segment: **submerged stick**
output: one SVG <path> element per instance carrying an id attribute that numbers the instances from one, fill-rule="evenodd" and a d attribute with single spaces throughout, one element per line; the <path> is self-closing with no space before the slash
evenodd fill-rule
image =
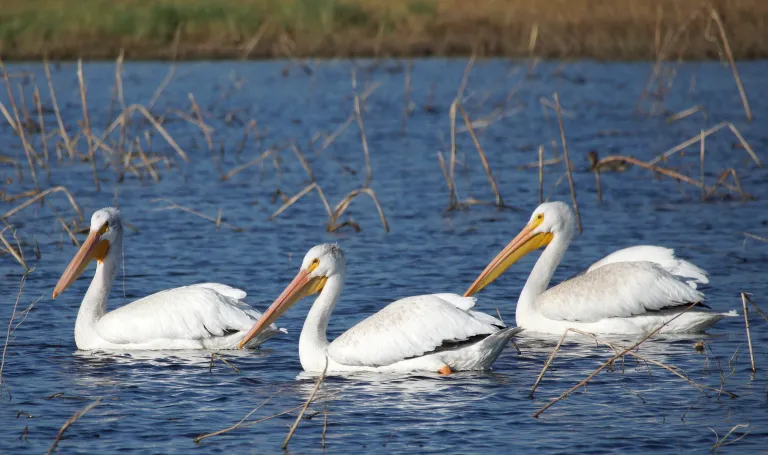
<path id="1" fill-rule="evenodd" d="M 321 375 L 318 379 L 309 397 L 304 404 L 295 421 L 291 427 L 286 437 L 282 446 L 282 448 L 284 451 L 287 447 L 305 412 L 314 398 L 320 386 L 323 382 L 327 371 L 328 359 L 326 355 L 324 370 Z"/>
<path id="2" fill-rule="evenodd" d="M 529 393 L 529 397 L 532 398 L 534 397 L 534 393 L 545 373 L 553 361 L 556 354 L 559 350 L 561 346 L 569 331 L 567 328 L 563 333 L 558 342 L 545 363 L 532 388 Z"/>
<path id="3" fill-rule="evenodd" d="M 505 206 L 497 184 L 494 178 L 486 157 L 478 140 L 471 122 L 465 110 L 461 104 L 458 104 L 458 107 L 461 112 L 463 119 L 465 123 L 480 157 L 484 168 L 488 177 L 492 189 L 496 197 L 496 204 L 501 207 Z"/>
<path id="4" fill-rule="evenodd" d="M 356 73 L 353 69 L 352 76 L 352 86 L 354 94 L 354 104 L 355 114 L 361 137 L 362 146 L 365 157 L 366 178 L 363 184 L 364 188 L 370 186 L 372 179 L 372 171 L 370 157 L 367 140 L 362 117 L 361 101 L 357 89 L 357 82 Z"/>
<path id="5" fill-rule="evenodd" d="M 768 315 L 765 314 L 757 305 L 753 300 L 748 293 L 744 292 L 743 294 L 744 296 L 747 300 L 758 312 L 767 322 L 768 320 Z"/>
<path id="6" fill-rule="evenodd" d="M 100 185 L 95 157 L 95 151 L 90 127 L 90 123 L 87 106 L 87 93 L 84 81 L 82 63 L 82 59 L 78 59 L 77 75 L 78 77 L 80 91 L 84 122 L 84 133 L 86 137 L 88 145 L 88 155 L 92 165 L 94 181 L 97 193 L 100 191 Z"/>
<path id="7" fill-rule="evenodd" d="M 35 196 L 0 216 L 0 221 L 4 220 L 37 201 L 54 192 L 64 192 L 81 221 L 84 219 L 81 211 L 72 194 L 63 186 L 57 186 L 36 194 Z"/>
<path id="8" fill-rule="evenodd" d="M 539 145 L 538 150 L 538 172 L 539 184 L 538 188 L 539 200 L 539 204 L 543 204 L 543 159 L 544 147 L 541 145 Z"/>
<path id="9" fill-rule="evenodd" d="M 583 232 L 582 224 L 576 196 L 575 186 L 573 180 L 570 161 L 569 159 L 567 145 L 562 118 L 562 111 L 557 91 L 554 94 L 554 100 L 556 105 L 556 109 L 561 136 L 561 140 L 563 149 L 567 175 L 571 192 L 573 204 L 577 222 L 579 233 Z"/>
<path id="10" fill-rule="evenodd" d="M 595 370 L 583 380 L 540 409 L 533 414 L 533 418 L 538 418 L 538 416 L 555 404 L 560 401 L 579 388 L 583 386 L 604 369 L 614 362 L 617 359 L 631 351 L 661 330 L 661 329 L 687 312 L 700 302 L 695 302 L 687 307 L 687 308 L 652 331 L 639 341 L 615 355 Z"/>
<path id="11" fill-rule="evenodd" d="M 745 325 L 747 337 L 749 351 L 750 355 L 751 367 L 752 372 L 755 373 L 756 369 L 754 357 L 751 337 L 748 316 L 748 310 L 745 292 L 741 292 L 741 296 L 744 314 Z"/>
<path id="12" fill-rule="evenodd" d="M 210 433 L 201 435 L 192 440 L 196 443 L 202 440 L 210 437 L 219 435 L 236 429 L 242 426 L 245 421 L 254 413 L 269 402 L 272 398 L 282 391 L 282 389 L 278 389 L 277 391 L 258 405 L 241 419 L 238 423 L 230 427 Z"/>
<path id="13" fill-rule="evenodd" d="M 103 400 L 100 398 L 93 402 L 83 409 L 74 413 L 64 424 L 60 429 L 58 433 L 51 446 L 45 455 L 52 455 L 65 431 L 75 422 L 92 409 L 99 404 Z"/>
<path id="14" fill-rule="evenodd" d="M 723 24 L 717 11 L 713 7 L 710 10 L 710 15 L 716 24 L 718 28 L 723 44 L 726 56 L 728 58 L 733 74 L 741 99 L 745 112 L 746 116 L 749 121 L 753 120 L 751 109 L 743 86 L 739 74 L 725 31 Z"/>
<path id="15" fill-rule="evenodd" d="M 165 202 L 169 204 L 169 206 L 152 209 L 152 211 L 157 211 L 177 209 L 194 215 L 198 217 L 212 222 L 218 226 L 223 225 L 228 227 L 236 232 L 242 232 L 245 230 L 239 227 L 212 217 L 208 216 L 197 211 L 178 204 L 167 198 L 157 198 L 151 200 L 152 203 L 161 202 Z"/>

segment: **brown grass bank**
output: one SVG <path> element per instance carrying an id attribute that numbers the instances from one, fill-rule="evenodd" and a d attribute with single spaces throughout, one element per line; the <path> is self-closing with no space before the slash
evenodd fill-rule
<path id="1" fill-rule="evenodd" d="M 668 40 L 677 42 L 672 58 L 707 59 L 720 57 L 720 48 L 715 41 L 717 30 L 708 10 L 711 6 L 721 17 L 736 59 L 751 59 L 768 57 L 768 0 L 575 0 L 386 0 L 4 0 L 0 9 L 0 53 L 4 59 L 39 59 L 45 54 L 58 59 L 84 58 L 107 59 L 116 57 L 122 48 L 129 59 L 166 59 L 176 55 L 179 59 L 313 57 L 388 57 L 451 56 L 476 54 L 486 56 L 535 56 L 556 58 L 653 59 Z"/>

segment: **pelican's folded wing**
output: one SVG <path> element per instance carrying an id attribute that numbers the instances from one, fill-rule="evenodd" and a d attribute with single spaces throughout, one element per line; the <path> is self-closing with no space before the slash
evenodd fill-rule
<path id="1" fill-rule="evenodd" d="M 656 264 L 648 262 L 620 262 L 607 264 L 559 284 L 540 295 L 534 304 L 545 317 L 557 320 L 592 322 L 611 317 L 627 317 L 705 301 L 704 295 L 687 285 L 677 277 L 669 273 Z"/>
<path id="2" fill-rule="evenodd" d="M 261 317 L 261 313 L 226 295 L 219 292 L 207 284 L 181 287 L 163 291 L 150 295 L 110 312 L 100 319 L 96 327 L 100 336 L 111 343 L 120 344 L 141 343 L 157 339 L 180 340 L 198 340 L 223 336 L 248 329 Z M 236 289 L 223 285 L 216 285 L 233 290 L 227 292 L 234 296 Z M 245 292 L 239 291 L 244 296 Z"/>
<path id="3" fill-rule="evenodd" d="M 406 359 L 423 355 L 438 349 L 443 345 L 461 342 L 480 335 L 488 335 L 499 331 L 497 327 L 472 315 L 468 310 L 474 304 L 472 299 L 463 299 L 458 305 L 436 295 L 423 295 L 406 298 L 393 302 L 377 313 L 360 322 L 333 341 L 328 348 L 328 354 L 337 362 L 347 365 L 376 367 L 389 365 Z"/>

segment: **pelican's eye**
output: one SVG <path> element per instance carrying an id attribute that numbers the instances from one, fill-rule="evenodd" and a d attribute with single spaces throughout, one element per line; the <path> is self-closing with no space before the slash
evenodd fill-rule
<path id="1" fill-rule="evenodd" d="M 316 269 L 317 269 L 320 263 L 319 259 L 318 258 L 314 258 L 316 259 L 313 259 L 308 268 L 308 272 L 312 272 Z"/>
<path id="2" fill-rule="evenodd" d="M 100 229 L 98 233 L 100 234 L 98 235 L 102 235 L 107 232 L 108 232 L 109 228 L 109 227 L 108 223 L 104 223 L 104 224 Z"/>
<path id="3" fill-rule="evenodd" d="M 536 215 L 531 223 L 531 228 L 535 228 L 539 226 L 543 223 L 544 219 L 544 213 L 540 213 Z"/>

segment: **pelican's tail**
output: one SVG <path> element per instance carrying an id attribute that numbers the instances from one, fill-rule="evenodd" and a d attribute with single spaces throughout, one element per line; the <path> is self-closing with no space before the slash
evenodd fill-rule
<path id="1" fill-rule="evenodd" d="M 444 362 L 454 371 L 469 370 L 482 370 L 489 369 L 501 353 L 511 339 L 524 329 L 518 327 L 510 327 L 498 331 L 486 337 L 480 341 L 470 346 L 453 351 L 447 351 L 443 357 Z"/>

